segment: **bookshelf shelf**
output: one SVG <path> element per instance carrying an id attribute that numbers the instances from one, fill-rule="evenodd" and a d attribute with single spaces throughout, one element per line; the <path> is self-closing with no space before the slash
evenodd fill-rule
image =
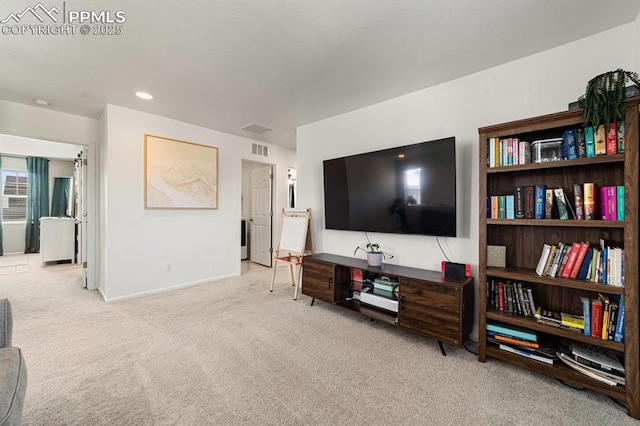
<path id="1" fill-rule="evenodd" d="M 551 335 L 578 341 L 618 352 L 624 352 L 624 344 L 584 335 L 573 331 L 537 323 L 536 321 L 528 317 L 524 317 L 497 311 L 487 311 L 487 319 L 489 319 L 518 326 L 545 333 Z"/>
<path id="2" fill-rule="evenodd" d="M 517 138 L 521 141 L 532 141 L 562 137 L 564 131 L 583 127 L 582 110 L 572 110 L 479 128 L 479 204 L 479 256 L 478 279 L 479 339 L 478 360 L 484 362 L 490 357 L 529 369 L 624 401 L 629 415 L 640 420 L 640 340 L 638 243 L 639 235 L 640 154 L 639 137 L 640 118 L 639 114 L 640 96 L 625 99 L 625 132 L 624 153 L 555 161 L 498 167 L 487 167 L 488 142 L 492 139 Z M 514 187 L 544 185 L 548 188 L 566 188 L 570 193 L 574 185 L 592 181 L 597 188 L 608 186 L 624 186 L 624 220 L 494 219 L 487 218 L 487 197 L 514 194 Z M 619 354 L 624 360 L 626 386 L 609 386 L 572 369 L 558 359 L 551 365 L 501 350 L 488 339 L 486 327 L 488 322 L 519 327 L 563 344 L 574 342 L 584 343 Z M 622 343 L 590 336 L 569 330 L 537 323 L 534 317 L 502 312 L 493 308 L 496 299 L 488 300 L 491 280 L 519 282 L 531 291 L 536 307 L 582 316 L 582 297 L 592 300 L 602 294 L 615 301 L 624 299 L 624 338 Z M 536 275 L 535 270 L 544 244 L 587 242 L 594 247 L 601 240 L 624 249 L 624 288 L 584 280 L 568 279 Z M 506 267 L 487 267 L 487 245 L 506 247 Z"/>
<path id="3" fill-rule="evenodd" d="M 522 165 L 516 165 L 506 166 L 487 168 L 487 174 L 520 172 L 530 170 L 553 169 L 588 165 L 624 162 L 624 154 L 615 154 L 617 155 L 612 155 L 587 158 L 581 158 L 569 160 L 562 160 L 539 163 L 530 163 Z"/>
<path id="4" fill-rule="evenodd" d="M 625 386 L 611 386 L 588 377 L 580 373 L 575 371 L 558 361 L 554 365 L 550 365 L 514 354 L 506 352 L 492 345 L 488 345 L 486 351 L 488 356 L 534 371 L 539 372 L 567 383 L 577 385 L 608 396 L 618 400 L 624 401 L 627 390 Z"/>
<path id="5" fill-rule="evenodd" d="M 549 219 L 491 219 L 487 218 L 487 225 L 506 226 L 534 226 L 557 227 L 593 228 L 601 229 L 602 228 L 621 229 L 625 226 L 624 221 L 587 220 L 571 220 Z"/>
<path id="6" fill-rule="evenodd" d="M 487 276 L 532 282 L 554 286 L 563 287 L 572 289 L 589 291 L 616 295 L 620 295 L 624 293 L 624 287 L 620 287 L 587 281 L 554 277 L 540 276 L 535 273 L 533 269 L 509 267 L 510 268 L 487 268 L 486 271 Z"/>

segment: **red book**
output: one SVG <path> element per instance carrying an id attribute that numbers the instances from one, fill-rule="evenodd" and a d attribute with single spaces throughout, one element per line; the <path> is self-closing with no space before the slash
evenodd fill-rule
<path id="1" fill-rule="evenodd" d="M 577 276 L 582 266 L 586 253 L 588 249 L 589 245 L 588 243 L 581 243 L 578 252 L 576 260 L 573 268 L 570 274 L 569 278 L 575 279 Z"/>
<path id="2" fill-rule="evenodd" d="M 498 285 L 498 295 L 499 311 L 503 312 L 504 310 L 504 286 L 502 282 L 499 282 Z"/>
<path id="3" fill-rule="evenodd" d="M 524 192 L 525 194 L 525 205 L 524 203 L 525 211 L 525 219 L 533 219 L 535 216 L 535 186 L 525 186 Z"/>
<path id="4" fill-rule="evenodd" d="M 602 334 L 603 307 L 602 302 L 598 299 L 591 299 L 591 315 L 590 319 L 591 325 L 591 335 L 595 337 L 600 337 Z"/>
<path id="5" fill-rule="evenodd" d="M 617 136 L 616 123 L 612 122 L 606 136 L 606 154 L 609 155 L 617 154 Z"/>
<path id="6" fill-rule="evenodd" d="M 564 269 L 563 269 L 561 277 L 564 278 L 569 278 L 572 272 L 576 262 L 581 245 L 582 244 L 578 242 L 574 242 L 566 264 Z"/>

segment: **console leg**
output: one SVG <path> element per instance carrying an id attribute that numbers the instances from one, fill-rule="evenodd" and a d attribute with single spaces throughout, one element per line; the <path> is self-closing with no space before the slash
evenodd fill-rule
<path id="1" fill-rule="evenodd" d="M 310 306 L 314 306 L 313 305 L 315 301 L 315 298 L 312 298 L 310 305 Z"/>
<path id="2" fill-rule="evenodd" d="M 446 353 L 442 342 L 438 340 L 438 342 L 441 352 L 443 356 L 446 356 Z"/>

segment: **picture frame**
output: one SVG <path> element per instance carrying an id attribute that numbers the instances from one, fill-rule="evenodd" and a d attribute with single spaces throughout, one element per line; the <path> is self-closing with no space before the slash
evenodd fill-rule
<path id="1" fill-rule="evenodd" d="M 218 148 L 149 134 L 144 134 L 144 209 L 218 209 Z"/>

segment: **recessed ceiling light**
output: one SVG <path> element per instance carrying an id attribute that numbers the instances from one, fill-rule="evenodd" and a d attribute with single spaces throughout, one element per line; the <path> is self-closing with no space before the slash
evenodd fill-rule
<path id="1" fill-rule="evenodd" d="M 146 92 L 138 91 L 140 92 L 136 92 L 136 96 L 138 96 L 138 97 L 146 100 L 150 100 L 153 99 L 153 96 L 150 94 Z"/>
<path id="2" fill-rule="evenodd" d="M 43 106 L 49 106 L 50 104 L 49 102 L 43 99 L 34 99 L 33 102 L 38 105 Z"/>

